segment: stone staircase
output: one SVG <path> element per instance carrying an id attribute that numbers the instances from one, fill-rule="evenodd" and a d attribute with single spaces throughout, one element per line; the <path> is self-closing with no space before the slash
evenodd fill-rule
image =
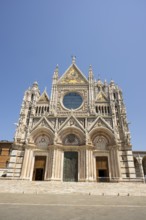
<path id="1" fill-rule="evenodd" d="M 142 183 L 111 183 L 99 183 L 77 182 L 58 182 L 38 181 L 16 180 L 0 180 L 0 193 L 15 193 L 36 194 L 67 194 L 71 193 L 78 194 L 94 195 L 107 196 L 146 196 L 146 184 Z"/>

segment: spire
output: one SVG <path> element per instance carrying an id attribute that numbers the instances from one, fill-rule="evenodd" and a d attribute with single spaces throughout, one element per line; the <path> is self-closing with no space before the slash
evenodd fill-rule
<path id="1" fill-rule="evenodd" d="M 92 66 L 90 64 L 89 69 L 88 78 L 89 80 L 93 80 L 94 77 L 92 69 Z"/>
<path id="2" fill-rule="evenodd" d="M 32 86 L 30 90 L 32 89 L 33 90 L 37 90 L 38 89 L 38 85 L 37 81 L 35 81 Z"/>
<path id="3" fill-rule="evenodd" d="M 57 64 L 55 69 L 53 77 L 54 79 L 58 79 L 58 73 L 59 71 L 58 64 Z"/>
<path id="4" fill-rule="evenodd" d="M 97 86 L 101 88 L 103 85 L 103 83 L 100 78 L 100 74 L 98 74 Z"/>
<path id="5" fill-rule="evenodd" d="M 110 85 L 113 86 L 115 86 L 115 84 L 113 80 L 111 79 Z"/>
<path id="6" fill-rule="evenodd" d="M 105 78 L 104 82 L 104 86 L 105 86 L 109 85 L 107 84 L 107 80 Z"/>
<path id="7" fill-rule="evenodd" d="M 72 58 L 72 64 L 75 64 L 76 62 L 76 56 L 73 55 Z"/>

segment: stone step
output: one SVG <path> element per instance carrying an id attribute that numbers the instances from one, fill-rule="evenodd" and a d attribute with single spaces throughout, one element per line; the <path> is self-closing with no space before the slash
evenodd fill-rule
<path id="1" fill-rule="evenodd" d="M 42 194 L 62 194 L 75 193 L 79 194 L 98 195 L 123 196 L 146 196 L 146 184 L 142 183 L 98 183 L 78 182 L 58 182 L 40 181 L 36 181 L 16 180 L 0 180 L 0 193 L 21 193 Z"/>

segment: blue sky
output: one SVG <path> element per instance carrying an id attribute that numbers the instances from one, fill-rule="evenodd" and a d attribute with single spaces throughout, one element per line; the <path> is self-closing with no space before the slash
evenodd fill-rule
<path id="1" fill-rule="evenodd" d="M 135 150 L 146 150 L 145 116 L 146 112 L 145 86 L 146 80 L 146 0 L 52 0 L 0 0 L 0 79 L 1 83 L 0 88 L 0 98 L 1 102 L 0 115 L 0 139 L 13 140 L 15 129 L 14 123 L 18 121 L 20 109 L 24 92 L 37 79 L 41 92 L 46 88 L 50 96 L 52 77 L 56 64 L 59 64 L 59 72 L 61 76 L 71 63 L 71 55 L 76 55 L 77 58 L 76 63 L 87 77 L 89 65 L 92 65 L 95 77 L 97 79 L 99 73 L 102 80 L 106 79 L 109 82 L 112 78 L 122 89 L 127 110 L 128 121 L 131 122 L 130 126 L 133 148 Z"/>

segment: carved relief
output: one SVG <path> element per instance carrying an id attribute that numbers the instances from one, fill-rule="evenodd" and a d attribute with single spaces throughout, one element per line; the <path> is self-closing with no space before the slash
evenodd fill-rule
<path id="1" fill-rule="evenodd" d="M 108 100 L 104 97 L 106 96 L 101 92 L 100 91 L 97 95 L 96 100 L 97 100 L 101 102 L 106 102 Z"/>
<path id="2" fill-rule="evenodd" d="M 46 121 L 45 120 L 41 120 L 43 121 L 38 125 L 41 127 L 49 127 Z"/>
<path id="3" fill-rule="evenodd" d="M 69 71 L 68 71 L 64 77 L 61 82 L 61 84 L 81 84 L 85 83 L 85 81 L 81 74 L 74 68 L 72 66 Z"/>
<path id="4" fill-rule="evenodd" d="M 88 127 L 92 126 L 91 125 L 95 120 L 95 118 L 90 118 L 92 119 L 88 119 Z"/>
<path id="5" fill-rule="evenodd" d="M 49 121 L 52 125 L 53 128 L 55 128 L 55 119 L 49 119 Z"/>
<path id="6" fill-rule="evenodd" d="M 78 138 L 75 134 L 71 134 L 67 135 L 63 142 L 65 146 L 66 145 L 70 145 L 68 146 L 72 145 L 70 146 L 76 146 L 80 145 L 80 142 Z"/>
<path id="7" fill-rule="evenodd" d="M 78 120 L 82 125 L 84 128 L 85 124 L 85 119 L 82 119 L 78 118 Z"/>
<path id="8" fill-rule="evenodd" d="M 33 126 L 34 126 L 38 123 L 39 119 L 35 119 L 37 118 L 33 119 Z"/>
<path id="9" fill-rule="evenodd" d="M 106 122 L 112 127 L 113 127 L 111 119 L 105 119 Z"/>
<path id="10" fill-rule="evenodd" d="M 59 124 L 59 129 L 64 122 L 65 122 L 66 118 L 64 119 L 65 118 L 60 118 L 58 122 Z"/>
<path id="11" fill-rule="evenodd" d="M 42 135 L 38 137 L 35 142 L 36 145 L 41 148 L 47 148 L 50 143 L 50 142 L 49 138 L 45 135 Z"/>
<path id="12" fill-rule="evenodd" d="M 75 122 L 74 118 L 70 118 L 70 119 L 65 125 L 65 127 L 69 127 L 76 126 L 78 127 L 78 125 L 76 121 Z"/>
<path id="13" fill-rule="evenodd" d="M 83 125 L 82 127 L 82 123 L 81 125 L 80 123 L 77 119 L 72 116 L 68 118 L 62 126 L 60 126 L 61 128 L 59 129 L 63 129 L 67 127 L 67 128 L 70 127 L 76 127 L 82 130 L 84 130 Z"/>
<path id="14" fill-rule="evenodd" d="M 107 150 L 108 149 L 107 145 L 108 143 L 107 139 L 103 136 L 98 136 L 94 139 L 93 143 L 96 149 L 101 150 Z"/>

